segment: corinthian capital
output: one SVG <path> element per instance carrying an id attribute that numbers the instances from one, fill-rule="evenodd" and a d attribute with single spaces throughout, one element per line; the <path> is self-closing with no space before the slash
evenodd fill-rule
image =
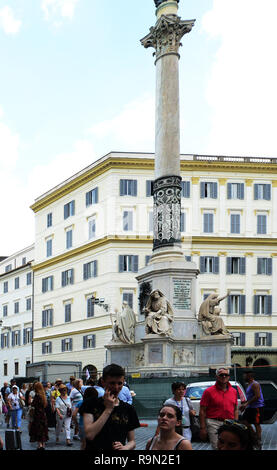
<path id="1" fill-rule="evenodd" d="M 188 20 L 184 21 L 179 17 L 175 15 L 166 16 L 162 14 L 155 26 L 150 28 L 150 33 L 141 40 L 141 43 L 145 48 L 152 47 L 156 50 L 156 54 L 157 60 L 163 55 L 171 53 L 179 55 L 179 48 L 181 44 L 181 40 L 183 36 L 187 33 L 189 33 L 194 25 L 195 20 Z"/>

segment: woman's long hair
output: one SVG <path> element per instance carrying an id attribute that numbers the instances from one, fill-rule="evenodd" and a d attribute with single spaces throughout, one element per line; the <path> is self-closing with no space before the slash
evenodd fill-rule
<path id="1" fill-rule="evenodd" d="M 34 389 L 37 395 L 39 395 L 43 404 L 44 408 L 47 406 L 47 400 L 43 385 L 39 382 L 36 382 L 34 386 Z"/>

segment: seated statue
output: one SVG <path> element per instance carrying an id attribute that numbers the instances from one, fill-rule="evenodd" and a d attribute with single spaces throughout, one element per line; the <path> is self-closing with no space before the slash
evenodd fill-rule
<path id="1" fill-rule="evenodd" d="M 110 314 L 113 327 L 113 331 L 112 338 L 115 341 L 120 341 L 127 344 L 133 344 L 135 340 L 135 332 L 136 318 L 135 314 L 131 308 L 125 300 L 122 306 L 122 310 L 120 313 L 116 308 L 115 311 L 116 317 L 113 321 L 112 314 Z"/>
<path id="2" fill-rule="evenodd" d="M 221 317 L 220 316 L 221 308 L 218 306 L 221 301 L 226 298 L 229 294 L 226 295 L 220 298 L 217 294 L 213 293 L 208 296 L 202 303 L 199 310 L 198 319 L 202 326 L 203 330 L 206 335 L 230 335 Z"/>
<path id="3" fill-rule="evenodd" d="M 152 291 L 147 302 L 146 306 L 143 311 L 145 314 L 145 328 L 146 334 L 155 334 L 168 336 L 172 335 L 173 311 L 171 306 L 162 292 L 157 289 Z"/>

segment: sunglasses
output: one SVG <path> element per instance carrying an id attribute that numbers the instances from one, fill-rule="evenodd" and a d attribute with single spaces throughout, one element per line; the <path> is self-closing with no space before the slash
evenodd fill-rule
<path id="1" fill-rule="evenodd" d="M 228 377 L 231 375 L 227 374 L 220 374 L 217 376 L 222 377 Z"/>
<path id="2" fill-rule="evenodd" d="M 224 424 L 226 424 L 232 426 L 237 427 L 243 430 L 248 430 L 247 426 L 237 421 L 230 419 L 226 419 L 224 420 Z"/>

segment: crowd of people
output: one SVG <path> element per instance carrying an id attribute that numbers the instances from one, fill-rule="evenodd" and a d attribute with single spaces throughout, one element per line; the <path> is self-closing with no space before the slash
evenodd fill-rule
<path id="1" fill-rule="evenodd" d="M 87 451 L 131 450 L 136 448 L 135 429 L 139 428 L 140 424 L 133 401 L 132 393 L 126 383 L 124 369 L 115 363 L 104 367 L 102 376 L 97 383 L 89 378 L 84 386 L 82 379 L 71 376 L 67 383 L 58 377 L 54 383 L 36 381 L 30 384 L 23 384 L 20 389 L 13 379 L 10 384 L 5 381 L 0 394 L 0 421 L 4 419 L 7 428 L 11 427 L 21 433 L 22 418 L 28 419 L 29 442 L 37 443 L 37 450 L 45 450 L 49 435 L 49 428 L 55 428 L 56 446 L 63 440 L 66 446 L 72 446 L 71 435 L 73 429 L 73 440 L 80 441 L 80 450 Z M 241 416 L 239 416 L 237 393 L 229 382 L 230 376 L 228 368 L 221 368 L 216 371 L 215 384 L 204 391 L 200 404 L 199 421 L 199 438 L 204 441 L 209 440 L 213 450 L 248 450 L 261 449 L 261 422 L 264 402 L 260 385 L 254 379 L 253 373 L 247 376 L 248 386 L 246 393 L 247 401 L 240 405 Z M 172 396 L 165 400 L 158 414 L 158 421 L 155 435 L 146 443 L 146 450 L 193 450 L 191 443 L 193 426 L 196 413 L 191 400 L 185 396 L 186 386 L 183 382 L 173 382 L 172 387 Z M 0 451 L 4 446 L 0 437 Z"/>

